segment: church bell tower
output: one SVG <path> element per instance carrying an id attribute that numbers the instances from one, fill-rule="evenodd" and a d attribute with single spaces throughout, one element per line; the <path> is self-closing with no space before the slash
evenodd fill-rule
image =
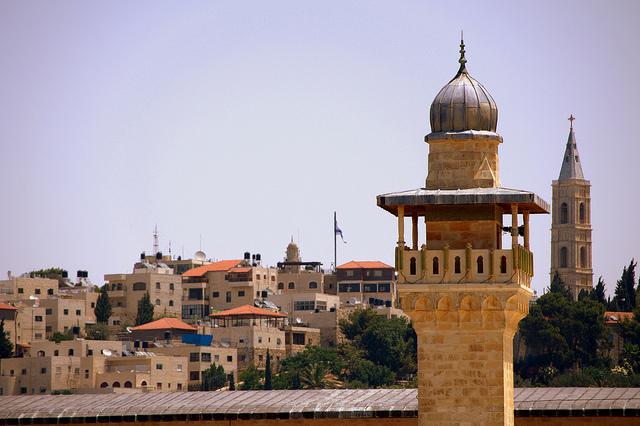
<path id="1" fill-rule="evenodd" d="M 464 45 L 461 41 L 459 68 L 453 79 L 439 91 L 430 108 L 431 133 L 424 137 L 429 146 L 428 173 L 425 187 L 407 191 L 378 195 L 377 205 L 397 217 L 398 236 L 395 259 L 401 307 L 412 319 L 418 338 L 418 392 L 420 425 L 514 425 L 513 339 L 518 323 L 528 312 L 528 304 L 532 295 L 533 257 L 529 244 L 529 214 L 548 213 L 548 204 L 532 192 L 503 188 L 500 183 L 498 147 L 504 141 L 497 131 L 498 107 L 489 93 L 467 70 Z M 511 234 L 510 246 L 502 247 L 502 235 L 505 230 Z M 410 222 L 410 241 L 406 240 L 405 225 Z"/>
<path id="2" fill-rule="evenodd" d="M 590 203 L 590 182 L 584 178 L 573 125 L 575 118 L 571 115 L 569 119 L 571 125 L 560 172 L 558 179 L 552 182 L 552 203 L 551 274 L 552 280 L 556 271 L 576 299 L 581 290 L 591 292 L 593 284 L 591 224 Z"/>

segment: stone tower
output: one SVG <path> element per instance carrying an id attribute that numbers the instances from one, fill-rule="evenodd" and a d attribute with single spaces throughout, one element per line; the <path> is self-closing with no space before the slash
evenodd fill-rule
<path id="1" fill-rule="evenodd" d="M 428 174 L 425 188 L 377 196 L 377 205 L 398 217 L 398 238 L 395 259 L 402 308 L 411 316 L 418 337 L 419 425 L 514 425 L 513 379 L 513 338 L 518 322 L 528 313 L 528 303 L 532 295 L 533 256 L 529 248 L 529 214 L 549 212 L 547 203 L 531 192 L 500 187 L 498 152 L 502 137 L 496 133 L 498 111 L 495 101 L 484 87 L 468 74 L 463 43 L 461 43 L 460 67 L 454 78 L 438 93 L 430 108 L 431 133 L 424 138 L 429 145 Z M 502 234 L 505 229 L 511 234 L 510 247 L 502 248 Z M 405 242 L 405 220 L 410 217 L 410 243 Z M 509 227 L 503 229 L 503 215 L 508 215 Z"/>
<path id="2" fill-rule="evenodd" d="M 590 205 L 590 182 L 584 178 L 573 126 L 574 117 L 570 116 L 570 127 L 568 139 L 558 180 L 552 181 L 552 204 L 551 277 L 557 272 L 576 299 L 581 290 L 591 291 L 593 285 L 591 224 Z"/>

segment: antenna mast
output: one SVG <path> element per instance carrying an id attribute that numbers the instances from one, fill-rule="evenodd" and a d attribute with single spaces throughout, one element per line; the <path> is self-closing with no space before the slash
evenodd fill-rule
<path id="1" fill-rule="evenodd" d="M 154 255 L 158 253 L 159 251 L 159 236 L 157 226 L 157 224 L 156 224 L 154 229 L 153 240 L 153 253 Z"/>

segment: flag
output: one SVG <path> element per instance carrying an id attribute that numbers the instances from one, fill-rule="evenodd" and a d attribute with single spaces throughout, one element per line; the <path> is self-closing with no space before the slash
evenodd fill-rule
<path id="1" fill-rule="evenodd" d="M 337 221 L 337 219 L 334 224 L 334 227 L 335 235 L 339 235 L 341 238 L 343 242 L 343 243 L 347 243 L 344 239 L 342 231 L 338 226 Z"/>

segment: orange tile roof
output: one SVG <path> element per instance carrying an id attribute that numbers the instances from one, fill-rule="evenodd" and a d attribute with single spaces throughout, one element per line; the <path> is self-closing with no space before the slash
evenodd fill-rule
<path id="1" fill-rule="evenodd" d="M 378 261 L 351 261 L 337 267 L 337 269 L 385 269 L 389 268 L 393 269 L 393 267 L 385 263 Z"/>
<path id="2" fill-rule="evenodd" d="M 161 319 L 144 324 L 134 327 L 129 330 L 136 331 L 164 330 L 171 329 L 175 329 L 191 331 L 197 331 L 197 328 L 185 323 L 179 319 L 173 318 L 161 318 Z"/>
<path id="3" fill-rule="evenodd" d="M 619 323 L 625 320 L 630 320 L 634 318 L 633 312 L 622 312 L 608 311 L 604 313 L 606 324 L 614 324 Z"/>
<path id="4" fill-rule="evenodd" d="M 16 310 L 18 309 L 13 306 L 0 302 L 0 310 Z"/>
<path id="5" fill-rule="evenodd" d="M 222 260 L 206 265 L 191 269 L 182 274 L 183 277 L 200 277 L 204 275 L 208 272 L 224 272 L 239 265 L 243 260 Z"/>
<path id="6" fill-rule="evenodd" d="M 253 271 L 251 267 L 236 267 L 231 269 L 230 268 L 229 272 L 241 273 L 245 273 Z"/>
<path id="7" fill-rule="evenodd" d="M 239 307 L 226 310 L 216 313 L 210 314 L 210 317 L 219 318 L 219 317 L 240 316 L 244 316 L 251 315 L 255 316 L 274 317 L 286 317 L 286 314 L 279 313 L 249 305 L 244 305 Z"/>

